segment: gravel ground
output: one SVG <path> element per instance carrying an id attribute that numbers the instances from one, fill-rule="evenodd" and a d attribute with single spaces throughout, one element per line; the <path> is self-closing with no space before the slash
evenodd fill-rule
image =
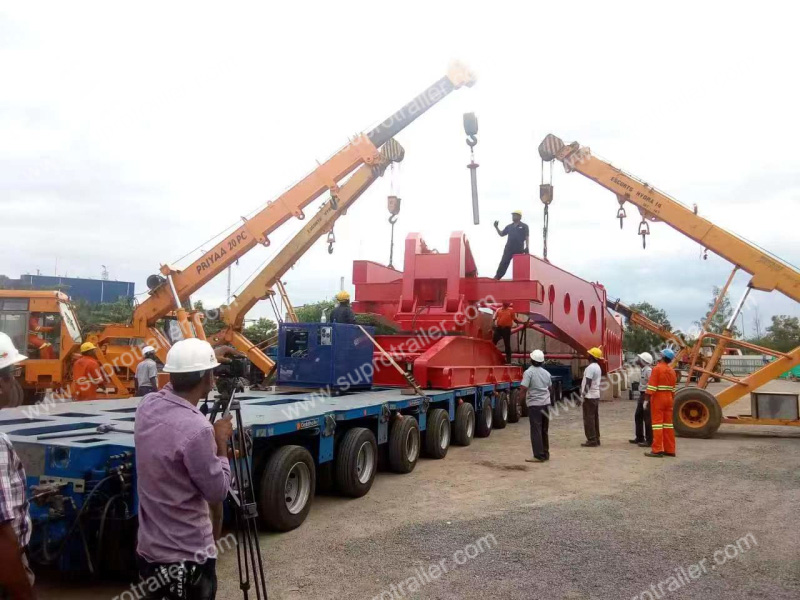
<path id="1" fill-rule="evenodd" d="M 263 536 L 272 599 L 345 598 L 422 598 L 453 599 L 494 597 L 514 599 L 675 598 L 800 598 L 800 544 L 795 521 L 800 502 L 800 432 L 793 429 L 723 426 L 714 440 L 678 440 L 678 459 L 648 459 L 626 440 L 632 435 L 632 401 L 601 403 L 602 448 L 581 449 L 582 427 L 579 412 L 566 412 L 551 423 L 551 462 L 539 466 L 523 462 L 529 453 L 527 419 L 463 448 L 453 447 L 444 461 L 422 460 L 408 476 L 380 473 L 370 494 L 358 500 L 319 496 L 305 525 L 291 533 Z M 110 598 L 124 589 L 118 586 L 76 584 L 42 581 L 41 598 Z M 221 556 L 219 598 L 240 598 L 234 552 Z"/>

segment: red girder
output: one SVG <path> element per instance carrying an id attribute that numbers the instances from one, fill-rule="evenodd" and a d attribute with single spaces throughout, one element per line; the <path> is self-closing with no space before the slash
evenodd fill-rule
<path id="1" fill-rule="evenodd" d="M 517 255 L 512 258 L 512 280 L 498 280 L 478 277 L 476 264 L 468 241 L 461 231 L 450 235 L 448 253 L 431 251 L 417 233 L 409 234 L 406 240 L 403 272 L 368 261 L 354 261 L 355 312 L 379 314 L 396 323 L 401 330 L 412 334 L 401 336 L 381 336 L 379 343 L 404 364 L 413 364 L 414 377 L 425 387 L 454 387 L 520 379 L 519 368 L 503 366 L 503 357 L 491 341 L 491 311 L 504 301 L 509 301 L 517 313 L 530 316 L 531 327 L 566 343 L 582 354 L 595 345 L 604 349 L 608 370 L 618 369 L 622 363 L 622 330 L 619 323 L 605 307 L 606 293 L 603 285 L 589 282 L 532 255 Z M 403 384 L 402 379 L 396 371 L 376 368 L 376 383 Z"/>

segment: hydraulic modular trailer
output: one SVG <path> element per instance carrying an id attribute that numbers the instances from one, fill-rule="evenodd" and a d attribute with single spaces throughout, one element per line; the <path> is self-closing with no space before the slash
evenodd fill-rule
<path id="1" fill-rule="evenodd" d="M 252 455 L 261 521 L 268 528 L 280 531 L 292 530 L 306 519 L 317 488 L 335 485 L 340 494 L 358 498 L 368 492 L 375 478 L 380 454 L 387 458 L 390 469 L 404 474 L 413 470 L 422 449 L 431 458 L 444 458 L 451 443 L 469 445 L 474 436 L 485 437 L 494 429 L 519 420 L 518 393 L 510 403 L 509 396 L 518 384 L 503 383 L 448 390 L 427 390 L 423 396 L 398 389 L 377 388 L 334 396 L 295 390 L 267 392 L 249 391 L 239 395 L 243 419 L 252 441 Z M 30 548 L 33 559 L 40 564 L 52 564 L 61 570 L 126 573 L 132 564 L 138 508 L 133 430 L 139 398 L 59 404 L 37 416 L 20 409 L 5 409 L 0 416 L 0 430 L 9 435 L 26 468 L 34 529 Z"/>

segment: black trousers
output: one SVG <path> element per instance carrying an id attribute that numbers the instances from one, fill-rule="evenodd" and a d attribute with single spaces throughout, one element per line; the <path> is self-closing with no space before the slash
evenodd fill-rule
<path id="1" fill-rule="evenodd" d="M 140 593 L 133 596 L 145 600 L 215 600 L 217 588 L 216 559 L 208 559 L 203 563 L 190 562 L 165 564 L 151 563 L 137 555 L 137 563 L 141 581 L 133 585 Z"/>
<path id="2" fill-rule="evenodd" d="M 549 460 L 549 413 L 550 405 L 544 406 L 528 406 L 528 415 L 530 427 L 530 435 L 532 448 L 534 457 L 540 459 L 545 460 Z"/>
<path id="3" fill-rule="evenodd" d="M 497 326 L 494 331 L 493 338 L 493 343 L 495 344 L 502 339 L 504 343 L 506 358 L 506 363 L 511 363 L 511 327 L 503 327 Z"/>
<path id="4" fill-rule="evenodd" d="M 506 273 L 510 264 L 513 254 L 520 254 L 524 252 L 524 249 L 513 248 L 505 247 L 505 248 L 494 279 L 501 279 Z"/>
<path id="5" fill-rule="evenodd" d="M 599 398 L 584 398 L 583 403 L 583 417 L 585 434 L 588 442 L 599 444 L 600 440 L 599 413 Z"/>
<path id="6" fill-rule="evenodd" d="M 646 399 L 645 395 L 640 392 L 635 413 L 635 439 L 640 442 L 646 442 L 652 445 L 653 438 L 653 434 L 651 416 L 649 404 L 647 408 L 643 407 Z"/>

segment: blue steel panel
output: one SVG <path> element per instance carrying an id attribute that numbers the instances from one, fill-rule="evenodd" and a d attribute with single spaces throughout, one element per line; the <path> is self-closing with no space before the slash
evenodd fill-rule
<path id="1" fill-rule="evenodd" d="M 69 295 L 73 299 L 82 299 L 91 303 L 110 302 L 115 302 L 121 298 L 133 298 L 135 286 L 133 282 L 100 280 L 81 278 L 71 278 L 54 276 L 34 275 L 23 275 L 19 280 L 35 290 L 50 289 L 58 289 Z"/>

